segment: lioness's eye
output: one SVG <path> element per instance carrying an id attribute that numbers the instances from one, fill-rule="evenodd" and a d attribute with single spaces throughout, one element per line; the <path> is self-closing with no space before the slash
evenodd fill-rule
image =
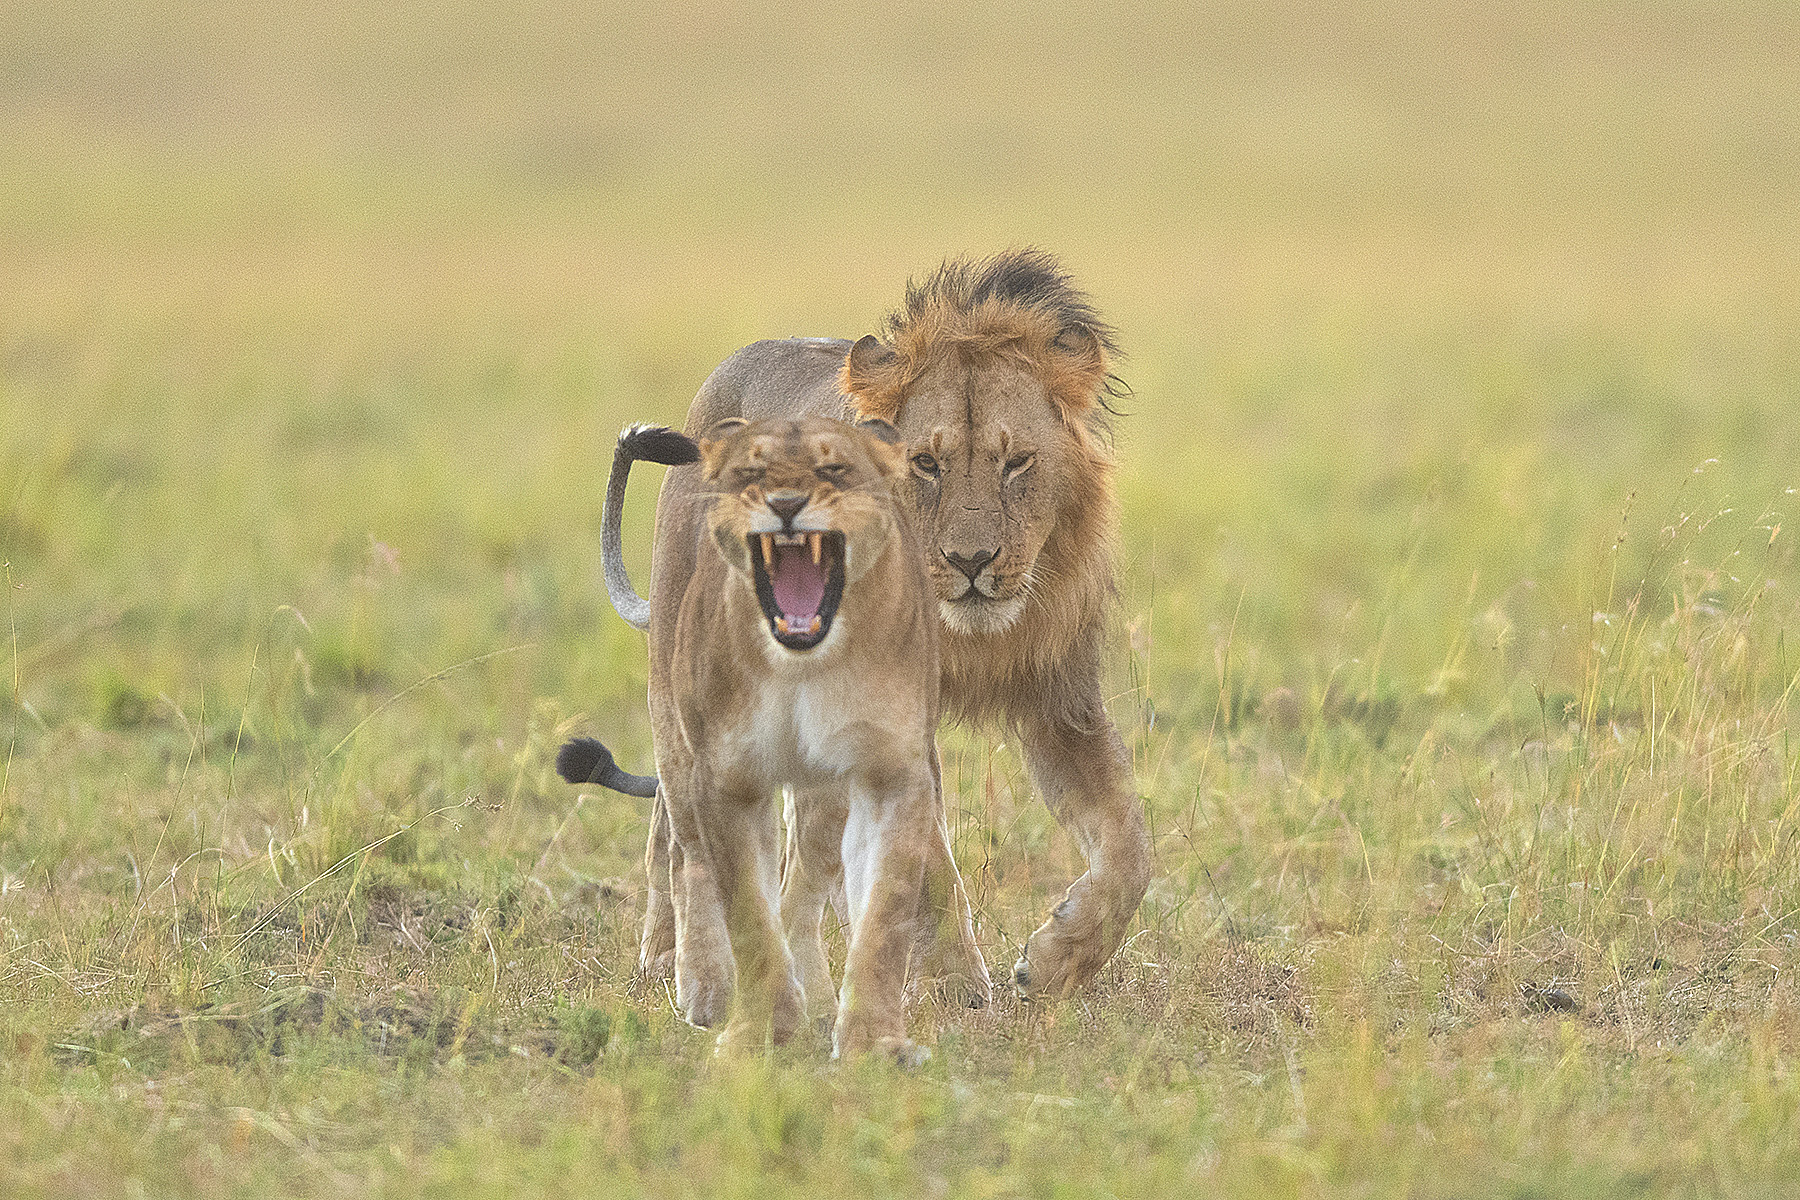
<path id="1" fill-rule="evenodd" d="M 1030 453 L 1016 455 L 1005 463 L 1005 475 L 1010 480 L 1028 469 L 1035 463 L 1035 456 Z"/>
<path id="2" fill-rule="evenodd" d="M 916 471 L 923 476 L 934 479 L 940 474 L 939 462 L 931 455 L 924 452 L 913 456 L 910 463 Z"/>

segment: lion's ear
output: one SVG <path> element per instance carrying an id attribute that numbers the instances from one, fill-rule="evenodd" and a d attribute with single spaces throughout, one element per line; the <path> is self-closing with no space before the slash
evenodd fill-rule
<path id="1" fill-rule="evenodd" d="M 841 390 L 851 398 L 858 413 L 865 418 L 889 419 L 897 413 L 904 384 L 904 369 L 900 356 L 873 335 L 864 335 L 851 349 L 840 372 L 839 383 Z"/>
<path id="2" fill-rule="evenodd" d="M 857 421 L 854 426 L 867 436 L 866 445 L 872 459 L 881 474 L 891 480 L 905 476 L 905 446 L 899 431 L 888 421 L 878 418 L 865 418 Z"/>
<path id="3" fill-rule="evenodd" d="M 892 445 L 902 441 L 899 432 L 894 425 L 884 419 L 871 417 L 860 420 L 856 423 L 856 427 L 879 441 Z"/>
<path id="4" fill-rule="evenodd" d="M 705 478 L 710 481 L 717 478 L 724 461 L 726 445 L 733 435 L 748 425 L 748 421 L 739 417 L 728 417 L 715 422 L 701 437 L 698 448 Z"/>
<path id="5" fill-rule="evenodd" d="M 1073 323 L 1062 329 L 1053 341 L 1054 367 L 1051 390 L 1068 415 L 1079 416 L 1091 408 L 1106 383 L 1109 366 L 1106 347 L 1098 334 L 1085 324 Z"/>

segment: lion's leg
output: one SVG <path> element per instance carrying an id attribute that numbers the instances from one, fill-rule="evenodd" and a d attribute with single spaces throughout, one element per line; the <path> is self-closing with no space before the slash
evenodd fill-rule
<path id="1" fill-rule="evenodd" d="M 737 971 L 737 1006 L 718 1043 L 721 1049 L 761 1044 L 765 1032 L 776 1045 L 787 1041 L 802 1021 L 804 1006 L 801 985 L 778 917 L 779 869 L 779 836 L 768 799 L 721 798 L 707 816 L 706 843 L 714 868 Z"/>
<path id="2" fill-rule="evenodd" d="M 641 936 L 638 969 L 641 976 L 654 980 L 666 979 L 674 967 L 676 936 L 675 912 L 671 892 L 671 832 L 666 803 L 660 788 L 653 802 L 645 859 L 647 881 L 646 909 Z"/>
<path id="3" fill-rule="evenodd" d="M 972 910 L 953 857 L 941 779 L 941 768 L 934 748 L 932 760 L 934 833 L 926 852 L 914 986 L 932 992 L 946 1000 L 977 1008 L 986 1006 L 991 997 L 991 980 L 973 928 Z"/>
<path id="4" fill-rule="evenodd" d="M 1051 812 L 1078 842 L 1090 869 L 1073 883 L 1048 920 L 1030 938 L 1015 968 L 1015 984 L 1027 999 L 1056 999 L 1088 983 L 1118 947 L 1149 884 L 1152 852 L 1142 807 L 1133 792 L 1124 745 L 1101 705 L 1096 687 L 1081 726 L 1063 721 L 1026 720 L 1022 731 L 1027 768 Z"/>
<path id="5" fill-rule="evenodd" d="M 672 909 L 674 920 L 674 966 L 677 1005 L 688 1022 L 707 1029 L 723 1021 L 730 1007 L 733 990 L 733 959 L 717 867 L 708 851 L 710 845 L 691 801 L 699 792 L 690 774 L 660 771 L 667 804 Z"/>
<path id="6" fill-rule="evenodd" d="M 824 909 L 843 890 L 842 841 L 848 809 L 841 789 L 791 789 L 784 811 L 786 839 L 781 881 L 781 920 L 803 984 L 808 1018 L 827 1021 L 835 1013 L 837 999 L 823 940 Z M 845 906 L 839 903 L 840 917 Z"/>
<path id="7" fill-rule="evenodd" d="M 845 884 L 851 919 L 851 936 L 834 1036 L 834 1053 L 840 1056 L 875 1049 L 908 1062 L 919 1061 L 919 1051 L 905 1036 L 903 1000 L 905 978 L 923 892 L 925 859 L 932 841 L 932 780 L 920 769 L 880 785 L 865 780 L 852 787 L 842 845 Z"/>

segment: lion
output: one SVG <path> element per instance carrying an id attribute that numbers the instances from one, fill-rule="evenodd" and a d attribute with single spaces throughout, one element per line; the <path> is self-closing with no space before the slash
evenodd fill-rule
<path id="1" fill-rule="evenodd" d="M 848 914 L 849 949 L 831 1040 L 838 1056 L 875 1049 L 907 1060 L 919 1053 L 904 1034 L 903 991 L 928 856 L 942 825 L 933 741 L 939 710 L 938 620 L 923 551 L 892 490 L 908 469 L 893 427 L 879 420 L 852 425 L 813 415 L 796 419 L 721 419 L 696 443 L 668 429 L 634 426 L 620 437 L 620 459 L 701 464 L 690 503 L 666 507 L 657 514 L 658 573 L 677 546 L 684 557 L 681 585 L 655 588 L 649 616 L 650 694 L 657 779 L 622 773 L 600 743 L 585 738 L 564 746 L 557 767 L 570 781 L 653 788 L 667 820 L 677 1003 L 695 1026 L 710 1027 L 730 1012 L 719 1046 L 785 1041 L 834 991 L 817 924 L 791 947 L 777 910 L 779 846 L 771 796 L 785 784 L 797 789 L 796 824 L 809 831 L 808 866 L 840 880 Z"/>
<path id="2" fill-rule="evenodd" d="M 900 431 L 908 471 L 897 489 L 913 516 L 938 602 L 941 698 L 947 712 L 964 720 L 996 722 L 1016 735 L 1035 789 L 1082 850 L 1089 866 L 1023 946 L 1012 982 L 1028 1000 L 1058 999 L 1092 980 L 1123 939 L 1150 881 L 1152 849 L 1123 744 L 1106 710 L 1100 684 L 1101 652 L 1116 591 L 1116 512 L 1107 400 L 1123 391 L 1111 368 L 1118 351 L 1114 333 L 1050 254 L 1028 248 L 977 261 L 951 260 L 906 289 L 903 305 L 857 342 L 813 337 L 757 342 L 734 353 L 705 381 L 687 413 L 687 430 L 704 430 L 723 418 L 817 415 L 885 419 Z M 970 1004 L 985 1003 L 990 987 L 985 966 L 958 934 L 971 917 L 946 836 L 935 840 L 928 863 L 923 974 L 958 982 Z M 666 825 L 659 805 L 653 812 L 647 860 L 651 884 L 639 968 L 663 971 L 674 941 Z M 830 873 L 806 853 L 818 840 L 792 829 L 783 881 L 783 917 L 791 931 L 817 924 L 833 894 Z M 643 628 L 650 608 L 625 577 L 619 533 L 623 491 L 616 463 L 601 522 L 608 594 L 622 617 Z M 659 528 L 650 591 L 681 590 L 694 565 L 691 551 L 667 544 Z M 685 471 L 665 476 L 658 514 L 684 505 L 696 486 Z"/>

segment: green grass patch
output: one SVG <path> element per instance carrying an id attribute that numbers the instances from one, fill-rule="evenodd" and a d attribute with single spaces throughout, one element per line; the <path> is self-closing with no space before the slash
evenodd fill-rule
<path id="1" fill-rule="evenodd" d="M 1521 7 L 1470 15 L 1408 3 L 1309 10 L 843 8 L 805 19 L 716 4 L 678 13 L 339 4 L 241 13 L 23 5 L 0 14 L 0 1066 L 0 1195 L 1023 1195 L 1788 1195 L 1800 1189 L 1800 694 L 1798 601 L 1800 24 L 1784 5 Z M 603 601 L 596 525 L 610 441 L 627 420 L 676 420 L 713 364 L 754 337 L 861 333 L 942 255 L 1026 243 L 1057 250 L 1124 333 L 1133 394 L 1118 425 L 1124 572 L 1107 678 L 1155 838 L 1158 874 L 1128 941 L 1089 993 L 1053 1007 L 914 1005 L 910 1026 L 936 1053 L 919 1071 L 829 1060 L 824 1039 L 725 1061 L 632 971 L 643 900 L 643 805 L 562 784 L 551 762 L 568 735 L 602 735 L 631 769 L 651 763 L 643 643 Z M 944 732 L 952 840 L 997 974 L 1082 866 L 1001 730 Z M 627 517 L 627 559 L 645 571 L 654 481 L 641 481 Z"/>

